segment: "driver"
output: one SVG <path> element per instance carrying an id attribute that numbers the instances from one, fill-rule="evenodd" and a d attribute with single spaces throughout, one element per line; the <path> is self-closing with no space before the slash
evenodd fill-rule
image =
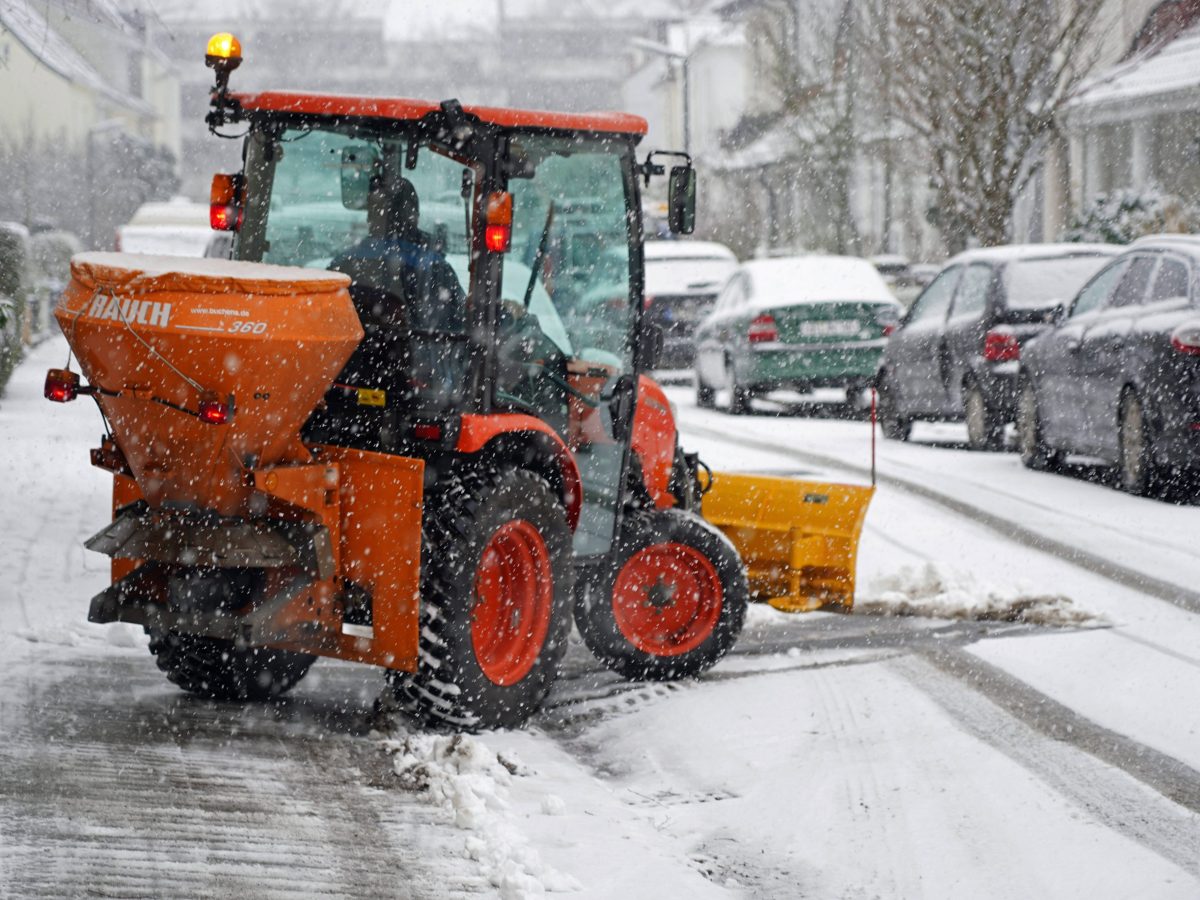
<path id="1" fill-rule="evenodd" d="M 465 295 L 454 270 L 435 246 L 430 236 L 419 229 L 420 206 L 416 190 L 410 181 L 401 177 L 393 192 L 387 192 L 382 176 L 372 177 L 368 201 L 368 235 L 334 259 L 328 268 L 349 275 L 353 283 L 376 288 L 402 304 L 402 309 L 370 309 L 375 320 L 390 324 L 404 323 L 409 329 L 459 333 L 464 327 Z"/>

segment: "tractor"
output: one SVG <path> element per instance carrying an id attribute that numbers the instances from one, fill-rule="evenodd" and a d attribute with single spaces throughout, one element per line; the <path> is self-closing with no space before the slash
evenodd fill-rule
<path id="1" fill-rule="evenodd" d="M 241 61 L 240 43 L 228 33 L 213 37 L 205 60 L 217 72 L 207 124 L 214 135 L 242 139 L 242 171 L 212 179 L 211 225 L 232 235 L 232 259 L 188 259 L 105 253 L 80 253 L 55 314 L 82 371 L 50 370 L 44 394 L 59 403 L 86 394 L 97 402 L 107 430 L 91 461 L 114 475 L 113 520 L 86 545 L 112 557 L 112 585 L 91 600 L 90 621 L 140 623 L 160 669 L 181 689 L 202 697 L 236 701 L 275 697 L 299 681 L 319 655 L 383 667 L 399 705 L 424 725 L 473 729 L 518 726 L 540 707 L 556 678 L 573 623 L 600 662 L 632 680 L 699 676 L 728 652 L 739 635 L 752 594 L 792 609 L 851 604 L 854 555 L 870 489 L 749 475 L 713 474 L 681 448 L 667 395 L 645 373 L 654 366 L 662 335 L 643 320 L 641 189 L 665 174 L 672 231 L 692 231 L 697 177 L 686 154 L 634 155 L 646 121 L 628 114 L 567 114 L 388 98 L 229 90 L 229 75 Z M 596 302 L 592 281 L 610 285 L 618 258 L 622 289 Z M 592 277 L 588 262 L 604 258 L 608 269 Z"/>

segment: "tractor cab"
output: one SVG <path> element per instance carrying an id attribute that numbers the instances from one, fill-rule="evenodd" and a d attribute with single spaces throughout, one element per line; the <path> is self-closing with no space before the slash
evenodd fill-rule
<path id="1" fill-rule="evenodd" d="M 350 275 L 350 293 L 367 335 L 306 427 L 306 439 L 424 458 L 433 465 L 452 463 L 466 432 L 508 428 L 514 415 L 535 421 L 570 453 L 582 488 L 574 550 L 583 557 L 607 554 L 615 533 L 634 425 L 638 371 L 652 362 L 656 334 L 641 331 L 642 265 L 639 181 L 661 168 L 634 155 L 646 123 L 628 114 L 576 115 L 463 107 L 453 100 L 442 103 L 270 92 L 220 97 L 210 120 L 216 130 L 235 120 L 248 122 L 242 173 L 217 177 L 214 204 L 229 211 L 222 221 L 235 232 L 234 259 L 329 270 Z M 602 284 L 613 296 L 601 305 L 591 299 Z M 233 197 L 219 196 L 225 184 L 233 185 Z"/>

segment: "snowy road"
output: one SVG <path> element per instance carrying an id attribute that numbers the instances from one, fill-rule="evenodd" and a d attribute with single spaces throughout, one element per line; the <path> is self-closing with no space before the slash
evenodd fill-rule
<path id="1" fill-rule="evenodd" d="M 40 399 L 41 374 L 66 355 L 53 341 L 27 359 L 1 401 L 0 634 L 0 897 L 533 896 L 548 891 L 574 897 L 1053 898 L 1196 897 L 1200 894 L 1200 565 L 1196 550 L 1200 510 L 1122 496 L 1101 484 L 1025 472 L 1013 456 L 955 450 L 953 429 L 927 429 L 944 446 L 880 444 L 881 483 L 860 549 L 860 606 L 877 614 L 785 616 L 757 607 L 736 652 L 699 683 L 632 686 L 599 669 L 576 643 L 548 707 L 525 731 L 462 738 L 408 734 L 399 718 L 371 716 L 382 679 L 372 670 L 323 661 L 284 702 L 248 708 L 191 700 L 164 681 L 133 628 L 87 624 L 86 601 L 105 583 L 108 561 L 80 547 L 107 515 L 107 479 L 86 465 L 101 424 L 86 402 L 55 408 Z M 716 468 L 861 473 L 868 462 L 868 433 L 863 423 L 762 415 L 735 419 L 693 409 L 686 389 L 672 389 L 689 444 Z M 959 618 L 966 612 L 1031 604 L 1067 627 Z M 900 597 L 936 616 L 891 617 Z"/>

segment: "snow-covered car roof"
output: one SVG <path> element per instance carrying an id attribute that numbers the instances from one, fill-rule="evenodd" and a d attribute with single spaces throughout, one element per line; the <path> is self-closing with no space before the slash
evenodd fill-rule
<path id="1" fill-rule="evenodd" d="M 944 267 L 954 264 L 977 262 L 1003 263 L 1023 260 L 1057 258 L 1067 256 L 1090 255 L 1114 256 L 1124 248 L 1117 245 L 1101 243 L 1085 243 L 1063 242 L 1061 243 L 1046 243 L 1016 244 L 974 249 L 962 252 L 947 261 Z"/>
<path id="2" fill-rule="evenodd" d="M 1196 257 L 1200 257 L 1200 235 L 1174 234 L 1155 234 L 1139 238 L 1127 247 L 1119 249 L 1126 250 L 1136 248 L 1163 248 L 1167 247 L 1184 252 Z"/>
<path id="3" fill-rule="evenodd" d="M 855 257 L 824 255 L 808 255 L 749 261 L 741 266 L 741 271 L 749 277 L 754 305 L 766 303 L 773 306 L 838 301 L 862 301 L 898 304 L 876 267 L 867 260 Z"/>
<path id="4" fill-rule="evenodd" d="M 668 294 L 687 295 L 715 295 L 725 283 L 738 266 L 734 258 L 702 256 L 690 257 L 671 257 L 647 260 L 645 268 L 645 292 L 647 296 Z"/>
<path id="5" fill-rule="evenodd" d="M 668 259 L 724 259 L 736 261 L 736 255 L 727 247 L 717 242 L 665 240 L 661 241 L 647 241 L 644 245 L 645 260 Z"/>

